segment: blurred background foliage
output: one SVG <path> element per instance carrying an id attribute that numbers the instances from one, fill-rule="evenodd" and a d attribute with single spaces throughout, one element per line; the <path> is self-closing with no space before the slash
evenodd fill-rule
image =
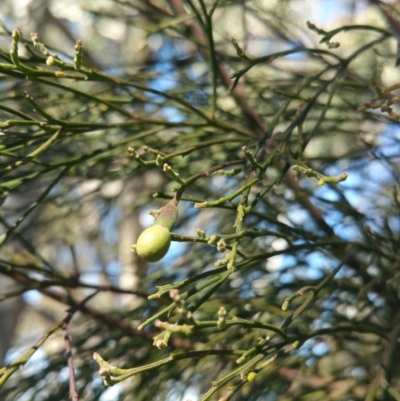
<path id="1" fill-rule="evenodd" d="M 68 362 L 74 365 L 76 390 L 81 400 L 280 400 L 400 400 L 400 339 L 399 178 L 400 132 L 396 91 L 400 86 L 397 39 L 400 35 L 400 7 L 396 1 L 249 0 L 100 0 L 85 2 L 74 0 L 3 0 L 1 9 L 0 64 L 0 188 L 1 192 L 0 317 L 1 399 L 9 401 L 79 399 L 71 390 L 71 367 Z M 185 180 L 221 164 L 217 173 L 205 174 L 191 184 L 181 199 L 171 249 L 163 260 L 149 266 L 130 251 L 142 229 L 153 223 L 148 211 L 164 206 L 178 185 L 162 168 L 166 162 Z M 92 353 L 96 352 L 113 366 L 144 369 L 120 383 L 116 373 L 115 386 L 105 387 Z M 68 331 L 73 356 L 67 359 L 65 335 Z M 349 178 L 338 183 L 328 181 L 346 171 Z M 295 173 L 290 166 L 301 165 L 307 174 Z M 181 357 L 163 363 L 171 353 Z M 44 342 L 35 343 L 47 333 L 52 335 Z"/>

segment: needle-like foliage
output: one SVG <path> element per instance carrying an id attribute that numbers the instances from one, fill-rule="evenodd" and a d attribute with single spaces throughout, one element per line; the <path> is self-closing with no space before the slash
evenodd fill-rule
<path id="1" fill-rule="evenodd" d="M 1 199 L 0 264 L 1 351 L 0 388 L 1 400 L 169 400 L 227 401 L 400 400 L 400 217 L 400 159 L 398 39 L 400 35 L 400 9 L 396 2 L 366 1 L 337 2 L 311 1 L 142 0 L 48 1 L 6 2 L 0 47 L 0 195 Z M 143 229 L 155 222 L 172 243 L 162 260 L 148 264 L 131 251 Z M 154 257 L 146 242 L 148 260 L 158 260 L 169 247 L 162 245 Z M 164 214 L 166 205 L 173 206 L 173 218 Z"/>

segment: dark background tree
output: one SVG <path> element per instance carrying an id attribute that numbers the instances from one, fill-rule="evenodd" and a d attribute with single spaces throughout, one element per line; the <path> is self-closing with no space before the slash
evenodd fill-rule
<path id="1" fill-rule="evenodd" d="M 399 171 L 400 139 L 397 91 L 400 87 L 398 40 L 400 36 L 400 8 L 396 2 L 354 1 L 99 0 L 90 2 L 33 0 L 24 2 L 5 0 L 2 5 L 0 129 L 1 250 L 0 259 L 0 357 L 5 361 L 0 373 L 1 398 L 5 400 L 257 400 L 400 400 L 400 346 Z M 165 206 L 178 192 L 179 216 L 172 233 L 172 245 L 166 257 L 149 265 L 130 250 L 143 228 L 154 223 L 148 212 Z"/>

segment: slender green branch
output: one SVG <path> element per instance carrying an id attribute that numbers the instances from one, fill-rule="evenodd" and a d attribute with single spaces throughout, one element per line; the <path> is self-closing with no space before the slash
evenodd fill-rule
<path id="1" fill-rule="evenodd" d="M 210 119 L 213 120 L 215 119 L 215 114 L 217 106 L 217 79 L 218 75 L 217 70 L 217 64 L 215 48 L 213 34 L 212 17 L 212 13 L 208 13 L 205 5 L 204 0 L 199 0 L 199 2 L 203 12 L 205 21 L 205 32 L 207 40 L 209 56 L 208 59 L 210 64 L 211 86 L 212 90 L 211 103 L 211 114 Z"/>
<path id="2" fill-rule="evenodd" d="M 82 55 L 83 49 L 82 40 L 80 39 L 76 41 L 76 44 L 74 48 L 75 49 L 75 53 L 74 62 L 76 71 L 78 71 L 81 69 Z"/>
<path id="3" fill-rule="evenodd" d="M 33 347 L 32 347 L 22 355 L 6 366 L 0 369 L 0 389 L 4 385 L 11 376 L 18 370 L 25 366 L 25 365 L 39 348 L 45 343 L 50 336 L 59 330 L 62 326 L 64 322 L 61 322 L 48 331 L 41 339 L 37 341 Z"/>
<path id="4" fill-rule="evenodd" d="M 127 379 L 135 375 L 156 369 L 183 359 L 200 358 L 211 356 L 220 356 L 239 355 L 243 352 L 239 350 L 203 350 L 199 351 L 191 351 L 180 353 L 171 353 L 169 357 L 147 365 L 136 368 L 126 369 L 122 369 L 111 365 L 100 357 L 102 356 L 95 352 L 92 358 L 99 364 L 100 368 L 99 373 L 102 377 L 106 386 L 111 386 Z"/>
<path id="5" fill-rule="evenodd" d="M 2 177 L 9 173 L 15 169 L 30 162 L 32 160 L 37 157 L 42 153 L 47 150 L 54 144 L 61 134 L 62 132 L 62 128 L 60 128 L 56 133 L 51 136 L 48 140 L 34 151 L 29 154 L 23 159 L 14 163 L 13 165 L 10 165 L 0 171 L 0 177 Z"/>
<path id="6" fill-rule="evenodd" d="M 255 178 L 250 181 L 237 190 L 230 194 L 220 198 L 217 200 L 213 201 L 199 202 L 195 203 L 195 207 L 198 208 L 205 208 L 217 206 L 225 202 L 230 201 L 231 201 L 244 192 L 248 189 L 252 187 L 262 179 L 260 178 Z"/>
<path id="7" fill-rule="evenodd" d="M 55 53 L 50 53 L 48 49 L 46 48 L 44 44 L 39 41 L 39 38 L 37 33 L 31 33 L 31 38 L 34 46 L 46 56 L 47 58 L 46 64 L 50 66 L 55 65 L 61 69 L 67 68 L 67 64 L 59 58 L 59 56 Z"/>

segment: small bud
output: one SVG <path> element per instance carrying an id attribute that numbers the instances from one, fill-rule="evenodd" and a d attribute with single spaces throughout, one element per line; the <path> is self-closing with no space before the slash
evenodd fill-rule
<path id="1" fill-rule="evenodd" d="M 38 33 L 31 33 L 31 38 L 33 43 L 35 44 L 39 42 Z"/>
<path id="2" fill-rule="evenodd" d="M 206 237 L 206 235 L 204 231 L 198 228 L 197 227 L 196 232 L 197 234 L 200 239 L 205 239 Z"/>
<path id="3" fill-rule="evenodd" d="M 213 235 L 212 234 L 207 242 L 207 244 L 216 244 L 218 240 L 218 236 L 214 234 Z"/>
<path id="4" fill-rule="evenodd" d="M 20 39 L 20 35 L 21 35 L 19 31 L 20 30 L 14 30 L 12 34 L 12 38 L 13 40 L 18 41 Z"/>
<path id="5" fill-rule="evenodd" d="M 156 160 L 156 165 L 158 166 L 162 166 L 164 162 L 164 160 L 162 156 L 161 155 L 157 155 Z"/>
<path id="6" fill-rule="evenodd" d="M 177 289 L 172 289 L 169 291 L 169 295 L 171 299 L 175 302 L 180 302 L 181 298 L 180 297 L 179 290 Z"/>
<path id="7" fill-rule="evenodd" d="M 167 341 L 166 341 L 163 339 L 159 339 L 154 342 L 154 345 L 159 349 L 163 349 L 167 347 L 168 345 Z"/>
<path id="8" fill-rule="evenodd" d="M 225 239 L 220 239 L 217 244 L 217 250 L 220 252 L 225 252 L 226 250 L 226 244 L 224 240 Z"/>
<path id="9" fill-rule="evenodd" d="M 226 310 L 222 305 L 219 309 L 218 314 L 218 318 L 217 325 L 218 329 L 222 330 L 225 326 L 226 325 L 226 321 L 227 311 Z"/>
<path id="10" fill-rule="evenodd" d="M 254 372 L 249 372 L 246 377 L 247 381 L 250 382 L 254 382 L 256 378 L 256 373 Z"/>

